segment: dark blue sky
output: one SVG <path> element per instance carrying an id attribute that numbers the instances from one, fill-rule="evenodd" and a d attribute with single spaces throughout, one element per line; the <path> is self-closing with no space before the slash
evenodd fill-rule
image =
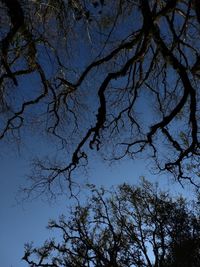
<path id="1" fill-rule="evenodd" d="M 58 217 L 62 213 L 67 214 L 67 209 L 75 200 L 69 200 L 69 195 L 63 195 L 54 202 L 50 203 L 39 198 L 21 204 L 16 201 L 16 194 L 20 185 L 26 186 L 26 174 L 30 173 L 29 159 L 37 155 L 41 158 L 46 154 L 56 155 L 60 144 L 56 143 L 54 137 L 46 137 L 44 132 L 55 119 L 49 114 L 45 116 L 48 104 L 52 100 L 52 96 L 48 97 L 41 103 L 25 111 L 25 126 L 31 124 L 29 130 L 22 129 L 22 142 L 19 147 L 19 152 L 16 144 L 10 144 L 5 141 L 1 142 L 0 165 L 1 170 L 0 177 L 0 209 L 1 213 L 0 234 L 1 238 L 0 251 L 0 267 L 22 267 L 27 265 L 21 261 L 24 250 L 24 243 L 32 241 L 37 245 L 42 245 L 46 238 L 54 234 L 45 228 L 49 219 Z M 121 19 L 117 26 L 118 30 L 114 31 L 110 43 L 104 48 L 104 43 L 107 37 L 96 32 L 95 27 L 93 32 L 93 24 L 89 25 L 90 35 L 87 26 L 83 33 L 81 27 L 76 29 L 77 37 L 73 38 L 68 49 L 63 55 L 63 48 L 59 50 L 61 59 L 66 65 L 67 72 L 63 75 L 62 71 L 57 77 L 63 77 L 72 82 L 77 80 L 78 76 L 88 64 L 92 62 L 102 49 L 104 57 L 111 48 L 112 44 L 124 38 L 141 27 L 142 20 L 138 20 L 137 12 L 135 8 L 129 15 L 131 19 Z M 152 181 L 158 181 L 163 188 L 170 189 L 173 193 L 182 192 L 189 197 L 192 189 L 188 186 L 184 191 L 178 183 L 173 184 L 166 176 L 153 175 L 148 169 L 150 163 L 145 159 L 135 161 L 127 159 L 122 162 L 117 162 L 111 166 L 102 162 L 99 156 L 90 155 L 86 174 L 78 173 L 75 181 L 79 183 L 81 190 L 78 198 L 83 199 L 86 193 L 83 186 L 87 182 L 108 187 L 125 182 L 135 183 L 139 182 L 139 176 L 143 176 Z M 98 89 L 101 83 L 100 79 L 106 76 L 111 66 L 116 72 L 121 66 L 109 64 L 101 72 L 96 68 L 91 72 L 87 81 L 74 93 L 79 101 L 79 92 L 84 105 L 78 112 L 81 117 L 77 119 L 80 124 L 74 135 L 73 125 L 69 126 L 69 122 L 73 115 L 69 112 L 62 118 L 64 122 L 61 126 L 61 132 L 72 147 L 73 152 L 80 134 L 84 138 L 87 127 L 95 126 L 99 104 Z M 33 73 L 18 80 L 19 84 L 18 90 L 11 90 L 10 106 L 17 110 L 23 101 L 28 101 L 41 93 L 41 85 L 38 74 Z M 48 79 L 53 78 L 56 71 L 60 71 L 57 63 L 56 67 L 54 55 L 50 47 L 47 52 L 43 46 L 38 43 L 38 57 Z M 151 113 L 155 98 L 150 99 L 145 87 L 134 111 L 141 116 L 141 124 L 145 129 L 145 121 L 150 121 L 155 118 Z M 127 76 L 111 83 L 120 93 L 120 87 L 124 87 Z M 126 98 L 121 101 L 118 93 L 116 99 L 118 104 L 122 105 L 121 110 L 133 98 L 128 93 Z M 69 153 L 67 149 L 59 152 L 68 164 Z M 168 76 L 167 81 L 171 84 L 176 83 L 172 80 L 174 71 L 168 69 Z M 166 147 L 160 142 L 158 134 L 159 149 L 163 152 L 165 158 Z M 52 38 L 52 44 L 60 48 L 60 39 Z M 133 56 L 135 49 L 126 50 L 129 56 Z M 114 105 L 108 113 L 115 114 L 115 109 L 119 107 Z M 118 60 L 119 65 L 126 59 L 123 54 Z M 114 104 L 116 98 L 109 97 L 110 104 Z M 130 141 L 131 133 L 123 129 L 125 137 L 129 134 Z M 53 30 L 49 27 L 51 34 L 56 34 L 57 27 Z M 153 110 L 159 122 L 161 116 Z M 145 72 L 148 64 L 142 64 Z M 106 145 L 113 142 L 108 138 Z M 30 122 L 31 118 L 35 123 L 34 127 Z M 69 101 L 69 106 L 77 102 Z M 175 124 L 170 126 L 177 131 Z M 175 88 L 169 86 L 169 92 Z M 135 128 L 131 127 L 131 131 L 135 133 Z M 108 5 L 107 12 L 112 11 Z M 71 53 L 69 61 L 67 53 Z M 111 24 L 107 31 L 102 28 L 108 34 Z M 62 116 L 63 109 L 59 109 Z M 117 137 L 121 138 L 121 131 Z M 149 153 L 148 148 L 144 154 Z M 148 55 L 152 58 L 151 51 Z M 133 18 L 137 22 L 133 24 Z M 61 87 L 58 91 L 65 89 Z M 126 128 L 130 126 L 125 123 Z M 8 139 L 13 136 L 9 134 Z M 21 65 L 17 64 L 17 69 Z"/>

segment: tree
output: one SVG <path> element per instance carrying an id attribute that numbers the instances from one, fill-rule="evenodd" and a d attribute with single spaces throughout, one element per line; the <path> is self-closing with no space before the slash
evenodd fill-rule
<path id="1" fill-rule="evenodd" d="M 194 204 L 195 208 L 182 197 L 173 198 L 166 192 L 159 190 L 158 186 L 153 185 L 145 180 L 138 186 L 133 186 L 126 184 L 119 186 L 115 191 L 109 192 L 102 188 L 99 190 L 92 188 L 92 195 L 86 205 L 78 205 L 73 208 L 68 219 L 61 215 L 59 222 L 53 221 L 49 221 L 49 228 L 60 231 L 62 240 L 47 240 L 41 248 L 35 248 L 27 244 L 23 259 L 31 266 L 66 266 L 64 267 L 72 266 L 87 267 L 91 266 L 112 267 L 173 267 L 178 266 L 190 267 L 199 266 L 200 262 L 200 241 L 199 237 L 200 231 L 199 202 L 195 200 Z"/>
<path id="2" fill-rule="evenodd" d="M 39 125 L 41 131 L 53 137 L 55 142 L 61 145 L 66 156 L 63 161 L 63 151 L 59 162 L 53 161 L 51 157 L 47 160 L 38 159 L 34 161 L 34 172 L 31 176 L 32 184 L 31 189 L 51 190 L 61 175 L 72 186 L 72 174 L 78 167 L 87 165 L 90 149 L 100 150 L 108 160 L 118 160 L 127 156 L 133 159 L 140 153 L 144 153 L 160 171 L 172 173 L 179 181 L 188 179 L 193 183 L 199 183 L 194 179 L 199 176 L 199 68 L 199 38 L 200 12 L 198 0 L 132 0 L 103 1 L 93 0 L 41 0 L 24 1 L 20 0 L 0 0 L 0 8 L 2 23 L 0 34 L 2 51 L 1 56 L 2 63 L 0 77 L 1 99 L 1 108 L 0 139 L 19 139 L 25 126 Z"/>

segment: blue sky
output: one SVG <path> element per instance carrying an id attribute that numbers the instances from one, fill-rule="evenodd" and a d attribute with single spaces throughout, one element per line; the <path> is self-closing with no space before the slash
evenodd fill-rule
<path id="1" fill-rule="evenodd" d="M 17 145 L 9 144 L 5 142 L 1 143 L 0 164 L 1 169 L 0 178 L 0 209 L 1 213 L 0 228 L 1 243 L 0 244 L 0 266 L 5 267 L 23 267 L 27 265 L 20 260 L 23 255 L 24 243 L 32 241 L 37 245 L 42 245 L 45 239 L 54 234 L 45 229 L 49 219 L 56 218 L 63 213 L 67 213 L 68 207 L 74 202 L 66 196 L 59 197 L 55 202 L 51 203 L 40 198 L 21 204 L 16 201 L 16 193 L 20 185 L 25 185 L 26 181 L 25 176 L 30 172 L 29 163 L 29 159 L 36 155 L 42 156 L 43 154 L 54 153 L 56 150 L 56 145 L 52 140 L 44 141 L 44 137 L 40 137 L 38 127 L 41 121 L 45 124 L 42 117 L 38 117 L 35 128 L 30 130 L 28 133 L 24 130 L 20 151 L 18 151 Z M 154 181 L 159 181 L 161 186 L 171 190 L 174 193 L 182 192 L 189 197 L 192 188 L 187 185 L 184 191 L 178 183 L 174 184 L 165 176 L 153 175 L 148 169 L 149 162 L 143 159 L 135 161 L 126 159 L 121 162 L 117 162 L 110 166 L 102 162 L 99 156 L 92 156 L 90 158 L 90 164 L 87 168 L 87 174 L 83 175 L 79 173 L 76 182 L 80 182 L 81 191 L 79 197 L 82 198 L 85 193 L 84 186 L 85 182 L 93 183 L 98 186 L 103 185 L 107 187 L 125 182 L 136 183 L 139 181 L 139 176 L 144 176 L 148 179 Z M 19 79 L 19 84 L 22 85 L 19 91 L 15 90 L 16 97 L 11 98 L 15 107 L 20 104 L 21 99 L 26 100 L 38 94 L 41 88 L 36 74 L 31 74 L 30 76 Z M 71 49 L 76 51 L 73 56 L 74 63 L 76 68 L 81 69 L 85 67 L 93 56 L 96 55 L 96 50 L 91 50 L 90 45 L 84 46 L 85 39 L 78 43 L 79 49 L 75 49 L 73 45 Z M 120 27 L 115 37 L 124 37 L 129 31 L 134 26 L 136 30 L 140 25 L 136 23 L 133 25 L 132 19 L 124 22 L 125 24 L 120 23 Z M 42 47 L 39 55 L 43 66 L 49 76 L 53 76 L 55 65 L 51 65 L 46 54 L 42 58 L 43 51 Z M 138 110 L 146 117 L 141 121 L 152 119 L 146 104 L 152 105 L 147 97 L 145 106 L 144 98 L 138 105 Z M 92 77 L 92 82 L 90 91 L 96 94 L 96 91 L 92 89 L 95 84 L 102 76 Z M 38 105 L 34 112 L 42 113 L 43 107 L 46 112 L 46 106 Z M 30 108 L 26 115 L 31 116 L 32 109 Z M 90 109 L 95 108 L 97 104 L 91 103 L 95 106 L 90 105 Z M 88 99 L 88 89 L 85 85 L 86 95 Z M 96 121 L 96 111 L 92 119 Z M 68 78 L 73 75 L 68 72 Z M 87 101 L 91 101 L 92 94 Z M 102 36 L 100 36 L 96 43 L 100 40 Z M 161 150 L 165 147 L 161 145 Z M 65 158 L 67 153 L 63 153 Z M 59 40 L 55 40 L 59 44 Z M 29 124 L 29 121 L 24 122 Z M 41 133 L 43 128 L 40 128 Z M 15 101 L 18 99 L 19 103 Z"/>

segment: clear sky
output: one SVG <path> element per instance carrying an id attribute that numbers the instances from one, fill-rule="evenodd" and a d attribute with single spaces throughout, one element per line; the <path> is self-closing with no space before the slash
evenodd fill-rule
<path id="1" fill-rule="evenodd" d="M 25 185 L 26 181 L 25 176 L 30 172 L 29 163 L 29 159 L 38 154 L 42 158 L 43 154 L 54 153 L 56 150 L 55 143 L 50 141 L 46 142 L 43 137 L 36 136 L 35 134 L 43 129 L 37 128 L 41 120 L 45 125 L 46 119 L 42 117 L 37 119 L 37 111 L 39 114 L 43 111 L 40 105 L 37 105 L 35 109 L 36 116 L 34 117 L 36 124 L 34 132 L 29 131 L 29 135 L 23 134 L 22 142 L 25 135 L 26 139 L 21 145 L 19 153 L 16 145 L 1 142 L 0 165 L 1 170 L 0 175 L 0 235 L 1 239 L 0 248 L 0 267 L 24 267 L 28 265 L 21 261 L 24 250 L 24 243 L 34 241 L 35 245 L 42 245 L 46 238 L 49 238 L 53 233 L 46 229 L 47 224 L 49 219 L 55 219 L 63 213 L 66 214 L 68 207 L 75 201 L 69 199 L 67 195 L 59 197 L 55 202 L 51 203 L 40 198 L 22 204 L 17 202 L 16 197 L 16 193 L 20 185 Z M 107 187 L 125 182 L 134 183 L 138 182 L 141 175 L 152 181 L 159 181 L 161 186 L 171 190 L 174 193 L 182 192 L 188 196 L 192 189 L 187 186 L 185 192 L 178 183 L 173 184 L 171 180 L 164 176 L 154 175 L 148 169 L 149 162 L 143 159 L 135 161 L 126 159 L 122 162 L 117 162 L 111 166 L 102 162 L 98 156 L 89 158 L 88 174 L 83 175 L 79 174 L 76 182 L 80 183 L 81 192 L 79 196 L 81 200 L 85 194 L 84 185 L 87 182 L 95 184 L 98 186 L 103 185 Z M 42 85 L 38 82 L 39 76 L 34 73 L 24 78 L 18 79 L 19 84 L 22 84 L 22 89 L 14 91 L 19 99 L 28 100 L 40 91 Z M 78 45 L 80 51 L 76 50 L 72 44 L 72 50 L 76 51 L 72 57 L 75 62 L 74 69 L 87 66 L 91 58 L 96 57 L 96 49 L 91 50 L 89 41 L 85 47 L 83 38 Z M 126 24 L 119 23 L 118 38 L 124 37 L 130 29 L 136 31 L 142 21 L 136 23 L 132 23 L 132 16 L 131 20 L 125 21 Z M 98 81 L 100 76 L 96 77 L 92 71 L 91 76 L 90 86 L 84 84 L 83 97 L 86 89 L 86 104 L 93 98 L 87 92 L 97 93 L 93 88 Z M 138 101 L 138 106 L 137 111 L 144 112 L 145 119 L 149 120 L 151 116 L 147 107 L 147 102 L 151 107 L 154 103 L 150 101 L 148 95 L 145 101 L 142 97 L 142 103 Z M 54 73 L 54 63 L 50 67 L 51 58 L 47 60 L 50 57 L 48 53 L 42 58 L 43 49 L 39 48 L 41 56 L 41 61 L 46 72 L 51 77 L 50 72 Z M 100 104 L 92 102 L 91 109 L 88 116 L 92 114 L 93 108 Z M 15 102 L 16 98 L 14 94 L 12 100 L 17 106 L 20 103 Z M 27 113 L 27 118 L 31 117 L 31 107 Z M 102 34 L 94 43 L 95 45 L 102 38 Z M 92 119 L 96 121 L 97 109 Z M 89 124 L 86 120 L 81 125 L 85 126 L 84 123 Z M 73 75 L 68 73 L 68 77 L 75 75 L 73 71 Z M 59 46 L 59 39 L 55 39 Z M 132 53 L 131 48 L 128 53 Z M 43 101 L 48 102 L 48 98 Z M 124 83 L 125 79 L 120 81 Z M 65 150 L 64 156 L 67 154 Z M 77 39 L 80 39 L 79 34 Z M 90 58 L 90 53 L 93 53 Z M 108 72 L 106 67 L 105 72 Z M 47 107 L 44 107 L 45 112 Z M 25 120 L 25 123 L 30 123 Z M 72 132 L 71 137 L 74 137 Z M 71 43 L 74 44 L 76 40 Z"/>

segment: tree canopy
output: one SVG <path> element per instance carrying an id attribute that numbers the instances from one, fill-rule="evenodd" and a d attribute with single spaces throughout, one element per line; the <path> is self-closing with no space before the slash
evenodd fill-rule
<path id="1" fill-rule="evenodd" d="M 58 222 L 53 220 L 49 222 L 49 228 L 59 232 L 56 239 L 49 239 L 40 248 L 34 248 L 32 243 L 25 246 L 25 253 L 23 259 L 31 266 L 76 267 L 96 266 L 103 267 L 196 267 L 200 265 L 200 241 L 199 237 L 200 231 L 200 211 L 198 196 L 195 201 L 191 203 L 182 197 L 171 197 L 169 193 L 162 191 L 155 185 L 144 180 L 139 186 L 131 186 L 127 184 L 123 184 L 116 189 L 109 192 L 102 188 L 98 190 L 92 187 L 92 194 L 85 205 L 79 204 L 72 209 L 68 217 L 61 216 Z"/>
<path id="2" fill-rule="evenodd" d="M 1 21 L 0 32 L 1 55 L 0 84 L 0 139 L 18 140 L 23 137 L 23 130 L 28 126 L 33 127 L 53 138 L 54 142 L 62 147 L 61 158 L 56 161 L 51 158 L 34 160 L 31 190 L 36 189 L 44 191 L 51 189 L 56 181 L 63 177 L 71 186 L 73 173 L 78 167 L 87 165 L 90 149 L 98 150 L 107 160 L 118 160 L 129 156 L 133 161 L 139 152 L 152 160 L 152 166 L 161 171 L 171 173 L 179 180 L 188 179 L 192 182 L 198 182 L 195 178 L 199 176 L 199 101 L 200 55 L 199 51 L 200 25 L 200 8 L 197 0 L 113 0 L 109 1 L 87 0 L 32 0 L 28 1 L 18 0 L 0 0 Z"/>

